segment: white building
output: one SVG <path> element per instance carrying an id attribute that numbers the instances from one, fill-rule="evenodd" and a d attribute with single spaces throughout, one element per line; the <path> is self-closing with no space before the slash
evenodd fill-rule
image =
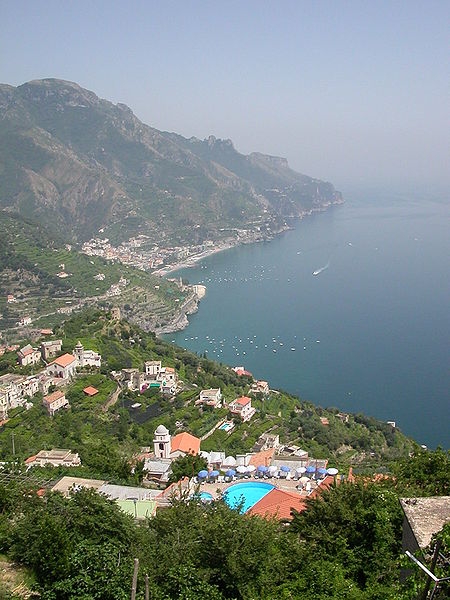
<path id="1" fill-rule="evenodd" d="M 145 370 L 145 374 L 148 379 L 157 379 L 161 371 L 161 361 L 146 361 L 144 364 Z"/>
<path id="2" fill-rule="evenodd" d="M 236 415 L 240 417 L 244 422 L 250 420 L 257 410 L 253 407 L 252 407 L 250 398 L 245 396 L 236 399 L 230 403 L 228 407 L 231 413 Z"/>
<path id="3" fill-rule="evenodd" d="M 25 366 L 32 365 L 39 363 L 41 359 L 41 353 L 38 349 L 34 348 L 29 344 L 19 350 L 18 354 L 17 352 L 19 362 L 21 366 Z"/>
<path id="4" fill-rule="evenodd" d="M 74 355 L 66 353 L 59 357 L 55 359 L 46 367 L 46 371 L 47 375 L 68 379 L 72 378 L 75 374 L 78 366 L 78 360 Z"/>
<path id="5" fill-rule="evenodd" d="M 101 355 L 91 350 L 85 350 L 83 346 L 79 340 L 75 348 L 73 353 L 76 358 L 78 362 L 78 367 L 82 368 L 88 366 L 101 367 Z"/>
<path id="6" fill-rule="evenodd" d="M 65 449 L 53 449 L 49 451 L 42 450 L 36 455 L 26 459 L 25 463 L 29 468 L 33 466 L 44 466 L 48 465 L 55 466 L 61 466 L 72 467 L 81 465 L 81 460 L 79 457 L 78 453 L 73 453 L 69 450 Z"/>
<path id="7" fill-rule="evenodd" d="M 211 389 L 201 390 L 199 398 L 199 404 L 203 404 L 215 407 L 215 408 L 220 407 L 222 398 L 221 389 L 217 388 L 215 389 Z"/>
<path id="8" fill-rule="evenodd" d="M 58 390 L 48 395 L 43 398 L 43 404 L 47 410 L 50 416 L 54 416 L 57 411 L 61 409 L 69 406 L 69 402 L 65 395 L 65 393 L 59 390 Z"/>

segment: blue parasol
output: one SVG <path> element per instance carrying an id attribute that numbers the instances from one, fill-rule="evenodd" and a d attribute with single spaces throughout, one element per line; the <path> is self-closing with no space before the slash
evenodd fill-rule
<path id="1" fill-rule="evenodd" d="M 208 475 L 208 471 L 204 470 L 202 470 L 197 474 L 198 478 L 206 478 Z"/>
<path id="2" fill-rule="evenodd" d="M 315 473 L 316 469 L 314 466 L 310 465 L 311 466 L 306 467 L 306 473 Z"/>
<path id="3" fill-rule="evenodd" d="M 214 470 L 209 473 L 210 478 L 211 477 L 216 477 L 220 475 L 219 471 L 215 470 Z"/>
<path id="4" fill-rule="evenodd" d="M 288 472 L 290 472 L 290 467 L 285 465 L 284 465 L 280 467 L 280 470 L 287 473 Z"/>
<path id="5" fill-rule="evenodd" d="M 236 471 L 232 469 L 230 469 L 226 471 L 225 475 L 228 477 L 234 477 L 236 475 Z"/>

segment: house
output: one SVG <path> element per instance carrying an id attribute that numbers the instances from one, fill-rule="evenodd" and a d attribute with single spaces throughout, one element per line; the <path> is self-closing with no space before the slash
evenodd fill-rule
<path id="1" fill-rule="evenodd" d="M 231 413 L 240 417 L 243 422 L 250 420 L 257 410 L 251 405 L 251 398 L 243 396 L 232 401 L 228 406 Z"/>
<path id="2" fill-rule="evenodd" d="M 69 450 L 65 449 L 53 449 L 49 451 L 41 450 L 36 456 L 32 456 L 24 461 L 28 468 L 35 466 L 39 466 L 42 467 L 47 465 L 56 466 L 54 467 L 60 466 L 73 467 L 82 465 L 78 453 L 73 453 Z"/>
<path id="3" fill-rule="evenodd" d="M 236 366 L 238 367 L 233 367 L 232 369 L 238 376 L 242 376 L 253 377 L 252 373 L 248 371 L 242 366 Z"/>
<path id="4" fill-rule="evenodd" d="M 264 395 L 268 395 L 270 392 L 269 385 L 267 381 L 259 380 L 252 384 L 251 391 L 253 393 L 260 393 Z"/>
<path id="5" fill-rule="evenodd" d="M 67 353 L 53 360 L 46 368 L 46 373 L 51 376 L 58 377 L 65 379 L 71 379 L 75 374 L 78 364 L 77 358 L 73 355 Z"/>
<path id="6" fill-rule="evenodd" d="M 222 398 L 221 389 L 217 388 L 218 389 L 211 389 L 201 390 L 198 402 L 200 404 L 204 404 L 215 408 L 220 407 Z"/>
<path id="7" fill-rule="evenodd" d="M 26 401 L 22 393 L 22 389 L 21 385 L 26 378 L 22 376 L 13 374 L 7 374 L 0 376 L 0 393 L 4 399 L 5 397 L 8 408 L 15 408 L 24 404 Z"/>
<path id="8" fill-rule="evenodd" d="M 148 379 L 151 379 L 156 380 L 160 373 L 162 367 L 161 366 L 161 361 L 146 361 L 144 364 L 145 370 L 145 374 Z"/>
<path id="9" fill-rule="evenodd" d="M 177 375 L 175 369 L 171 367 L 162 367 L 156 379 L 162 382 L 165 381 L 167 382 L 176 383 L 177 379 Z"/>
<path id="10" fill-rule="evenodd" d="M 24 326 L 29 325 L 33 322 L 32 321 L 31 317 L 27 316 L 25 316 L 21 318 L 18 323 L 19 326 Z"/>
<path id="11" fill-rule="evenodd" d="M 42 359 L 46 361 L 50 358 L 54 357 L 61 352 L 62 346 L 62 340 L 53 340 L 51 341 L 45 341 L 41 342 L 41 353 Z"/>
<path id="12" fill-rule="evenodd" d="M 144 383 L 144 374 L 139 372 L 138 368 L 126 368 L 121 370 L 121 373 L 127 386 L 131 390 L 141 390 Z"/>
<path id="13" fill-rule="evenodd" d="M 18 354 L 17 352 L 19 362 L 21 366 L 25 366 L 32 365 L 39 363 L 41 359 L 41 352 L 35 348 L 34 348 L 29 344 L 19 350 Z"/>
<path id="14" fill-rule="evenodd" d="M 65 395 L 62 391 L 58 390 L 43 398 L 43 404 L 47 410 L 50 416 L 53 416 L 56 412 L 62 408 L 69 406 L 69 402 Z"/>

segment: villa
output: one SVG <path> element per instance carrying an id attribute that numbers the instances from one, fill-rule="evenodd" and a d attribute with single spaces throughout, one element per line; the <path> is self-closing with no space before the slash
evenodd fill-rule
<path id="1" fill-rule="evenodd" d="M 242 397 L 238 398 L 229 404 L 228 407 L 231 413 L 238 416 L 245 422 L 251 419 L 257 410 L 252 406 L 250 397 Z"/>
<path id="2" fill-rule="evenodd" d="M 69 402 L 65 395 L 62 391 L 58 390 L 48 395 L 43 398 L 43 404 L 47 410 L 50 416 L 54 416 L 54 414 L 62 408 L 65 408 L 69 406 Z"/>
<path id="3" fill-rule="evenodd" d="M 56 466 L 54 467 L 60 466 L 73 467 L 82 465 L 78 453 L 73 453 L 69 450 L 65 449 L 53 449 L 49 451 L 42 450 L 36 455 L 32 456 L 24 461 L 28 468 L 35 466 L 39 466 L 42 467 L 47 465 Z"/>
<path id="4" fill-rule="evenodd" d="M 211 389 L 201 390 L 198 402 L 196 403 L 200 404 L 204 404 L 216 408 L 220 407 L 222 398 L 221 389 L 217 388 L 218 389 Z"/>
<path id="5" fill-rule="evenodd" d="M 38 349 L 34 348 L 29 344 L 19 350 L 18 355 L 18 359 L 21 366 L 25 366 L 32 365 L 39 363 L 41 359 L 41 353 Z"/>

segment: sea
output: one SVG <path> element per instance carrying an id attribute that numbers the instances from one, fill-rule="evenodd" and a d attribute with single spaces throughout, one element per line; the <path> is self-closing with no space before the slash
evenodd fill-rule
<path id="1" fill-rule="evenodd" d="M 267 380 L 272 388 L 285 390 L 322 407 L 337 407 L 342 411 L 367 414 L 384 421 L 393 421 L 400 430 L 425 446 L 450 448 L 450 394 L 449 345 L 450 321 L 449 308 L 450 206 L 444 194 L 424 191 L 400 192 L 355 189 L 344 193 L 345 203 L 295 222 L 292 229 L 270 241 L 241 246 L 210 256 L 194 266 L 174 273 L 192 283 L 206 285 L 207 291 L 187 329 L 164 337 L 168 341 L 230 366 L 243 366 L 259 379 Z"/>

